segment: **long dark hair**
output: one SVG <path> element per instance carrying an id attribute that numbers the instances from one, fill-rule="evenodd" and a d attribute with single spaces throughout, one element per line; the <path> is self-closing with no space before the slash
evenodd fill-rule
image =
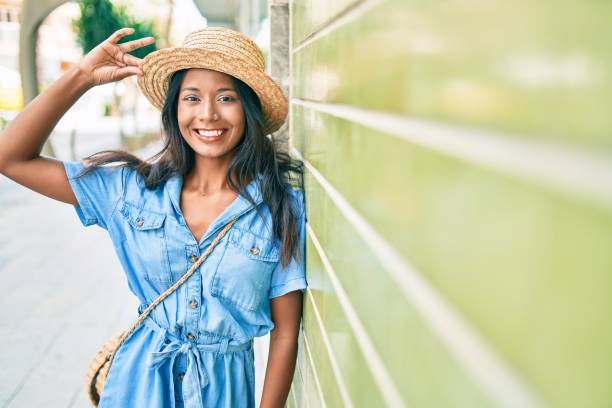
<path id="1" fill-rule="evenodd" d="M 271 212 L 274 236 L 281 242 L 281 263 L 285 268 L 294 256 L 300 260 L 299 233 L 296 221 L 298 215 L 296 205 L 288 189 L 291 185 L 303 190 L 303 163 L 278 149 L 275 141 L 267 136 L 264 117 L 259 98 L 251 88 L 239 79 L 231 77 L 242 105 L 245 118 L 244 136 L 234 149 L 234 155 L 228 169 L 226 180 L 230 189 L 247 199 L 262 217 L 261 211 L 246 189 L 247 182 L 255 179 L 261 173 L 260 187 L 264 201 Z M 134 168 L 142 178 L 147 189 L 154 189 L 174 175 L 186 176 L 193 168 L 195 163 L 195 153 L 184 139 L 180 131 L 177 118 L 178 98 L 181 84 L 187 70 L 179 70 L 171 77 L 162 113 L 162 121 L 164 145 L 160 151 L 147 160 L 143 160 L 125 151 L 117 150 L 104 150 L 83 159 L 87 165 L 81 175 L 85 175 L 96 167 L 112 163 Z"/>

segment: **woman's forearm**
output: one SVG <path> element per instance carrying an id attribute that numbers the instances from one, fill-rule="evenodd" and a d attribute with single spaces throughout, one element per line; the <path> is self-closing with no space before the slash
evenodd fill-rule
<path id="1" fill-rule="evenodd" d="M 260 408 L 280 408 L 284 407 L 291 384 L 294 372 L 298 345 L 296 336 L 289 336 L 283 337 L 279 336 L 275 336 L 271 334 L 270 339 L 269 354 Z"/>
<path id="2" fill-rule="evenodd" d="M 74 66 L 65 73 L 42 93 L 29 103 L 19 115 L 12 121 L 0 136 L 0 169 L 12 162 L 22 162 L 38 157 L 43 146 L 56 124 L 68 110 L 91 86 L 78 66 Z"/>

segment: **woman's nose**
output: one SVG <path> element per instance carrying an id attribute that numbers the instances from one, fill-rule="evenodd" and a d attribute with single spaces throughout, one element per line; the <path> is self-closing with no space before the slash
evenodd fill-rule
<path id="1" fill-rule="evenodd" d="M 216 109 L 214 102 L 205 100 L 200 104 L 200 108 L 198 112 L 198 117 L 205 121 L 215 121 L 219 119 L 219 115 Z"/>

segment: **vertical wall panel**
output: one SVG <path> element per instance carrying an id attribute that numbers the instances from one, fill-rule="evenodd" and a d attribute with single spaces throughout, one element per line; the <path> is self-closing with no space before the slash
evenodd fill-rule
<path id="1" fill-rule="evenodd" d="M 607 313 L 612 307 L 612 256 L 607 244 L 612 241 L 612 201 L 607 193 L 612 187 L 612 121 L 607 111 L 612 103 L 612 50 L 606 39 L 612 35 L 608 21 L 612 3 L 593 1 L 519 3 L 466 1 L 424 2 L 410 0 L 342 1 L 293 0 L 291 4 L 292 40 L 292 146 L 307 162 L 306 185 L 309 224 L 308 263 L 309 292 L 305 298 L 304 329 L 327 406 L 343 406 L 343 391 L 356 406 L 474 407 L 505 406 L 612 407 L 612 346 L 612 322 Z M 304 384 L 298 401 L 318 404 L 310 357 L 301 351 L 299 364 Z M 338 384 L 336 366 L 345 384 Z"/>

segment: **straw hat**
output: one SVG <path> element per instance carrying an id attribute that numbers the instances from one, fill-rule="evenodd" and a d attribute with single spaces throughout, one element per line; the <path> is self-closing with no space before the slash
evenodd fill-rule
<path id="1" fill-rule="evenodd" d="M 241 80 L 252 88 L 260 99 L 268 132 L 272 132 L 278 129 L 285 121 L 288 108 L 286 99 L 280 86 L 269 76 L 264 72 L 264 59 L 262 51 L 253 41 L 243 34 L 230 29 L 219 27 L 208 27 L 190 33 L 185 39 L 181 47 L 167 48 L 150 53 L 143 59 L 141 67 L 145 75 L 138 78 L 138 85 L 145 96 L 158 110 L 162 109 L 168 88 L 169 80 L 173 73 L 179 70 L 189 68 L 207 68 L 233 76 Z"/>

